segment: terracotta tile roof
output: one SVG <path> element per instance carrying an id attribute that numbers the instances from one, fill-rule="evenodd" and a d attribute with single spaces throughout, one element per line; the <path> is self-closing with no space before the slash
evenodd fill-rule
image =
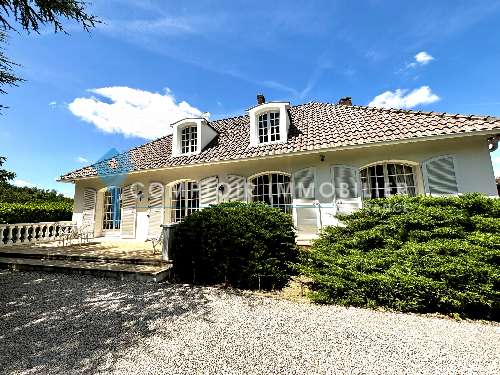
<path id="1" fill-rule="evenodd" d="M 209 123 L 219 134 L 199 155 L 172 157 L 171 153 L 172 143 L 172 135 L 166 136 L 132 149 L 109 160 L 102 161 L 61 176 L 61 180 L 69 180 L 100 175 L 152 169 L 229 160 L 246 159 L 255 157 L 314 150 L 328 149 L 345 146 L 371 144 L 390 141 L 415 139 L 425 137 L 482 131 L 500 130 L 500 117 L 456 115 L 444 113 L 391 109 L 312 102 L 290 107 L 289 112 L 291 121 L 287 143 L 274 144 L 251 147 L 249 143 L 249 115 L 212 121 Z"/>

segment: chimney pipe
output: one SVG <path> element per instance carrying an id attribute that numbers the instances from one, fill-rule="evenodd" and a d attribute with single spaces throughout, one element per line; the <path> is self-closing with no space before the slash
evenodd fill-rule
<path id="1" fill-rule="evenodd" d="M 343 97 L 339 100 L 338 104 L 341 105 L 347 105 L 352 106 L 352 98 L 350 97 Z"/>
<path id="2" fill-rule="evenodd" d="M 263 94 L 257 94 L 257 104 L 260 105 L 265 103 L 265 98 Z"/>

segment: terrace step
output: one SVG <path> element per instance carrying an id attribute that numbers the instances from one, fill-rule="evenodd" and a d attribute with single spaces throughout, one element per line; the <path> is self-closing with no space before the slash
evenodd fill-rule
<path id="1" fill-rule="evenodd" d="M 83 254 L 66 253 L 63 251 L 57 252 L 53 250 L 44 250 L 40 248 L 22 248 L 10 247 L 8 248 L 0 248 L 0 258 L 4 257 L 17 258 L 51 260 L 80 261 L 92 262 L 133 264 L 159 266 L 165 265 L 165 262 L 160 259 L 143 258 L 135 257 L 122 257 L 114 255 L 98 255 L 81 253 Z"/>
<path id="2" fill-rule="evenodd" d="M 8 257 L 2 256 L 0 259 L 0 268 L 5 268 L 18 271 L 41 271 L 70 273 L 89 274 L 102 277 L 108 277 L 118 279 L 130 279 L 134 280 L 160 282 L 164 280 L 170 276 L 171 264 L 166 264 L 161 266 L 144 264 L 128 264 L 116 262 L 103 262 L 69 260 L 43 259 Z"/>

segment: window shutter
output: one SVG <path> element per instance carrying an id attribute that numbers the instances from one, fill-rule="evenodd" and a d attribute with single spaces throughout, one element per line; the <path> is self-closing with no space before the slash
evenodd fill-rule
<path id="1" fill-rule="evenodd" d="M 246 201 L 246 180 L 244 177 L 235 175 L 227 175 L 228 190 L 226 196 L 226 201 Z"/>
<path id="2" fill-rule="evenodd" d="M 89 188 L 85 188 L 83 198 L 83 204 L 82 227 L 83 232 L 92 234 L 94 233 L 95 219 L 96 202 L 97 194 L 96 190 Z"/>
<path id="3" fill-rule="evenodd" d="M 337 213 L 346 214 L 352 213 L 357 209 L 361 208 L 362 202 L 360 191 L 361 189 L 361 184 L 358 169 L 350 166 L 342 165 L 336 165 L 331 167 L 331 173 L 334 191 L 334 203 Z"/>
<path id="4" fill-rule="evenodd" d="M 163 185 L 160 183 L 154 182 L 149 184 L 148 207 L 148 216 L 149 220 L 148 227 L 148 238 L 155 238 L 159 237 L 161 233 L 164 215 L 164 194 Z"/>
<path id="5" fill-rule="evenodd" d="M 318 229 L 318 207 L 314 205 L 315 191 L 315 168 L 307 168 L 298 171 L 293 174 L 293 178 L 294 196 L 293 203 L 295 214 L 295 222 L 297 229 L 299 238 L 306 235 L 316 234 Z"/>
<path id="6" fill-rule="evenodd" d="M 425 184 L 425 190 L 427 194 L 434 195 L 455 195 L 459 193 L 455 169 L 455 162 L 453 156 L 447 155 L 449 156 L 442 156 L 425 161 L 422 166 Z"/>
<path id="7" fill-rule="evenodd" d="M 200 207 L 203 208 L 210 206 L 208 205 L 213 205 L 218 203 L 218 176 L 211 176 L 213 177 L 208 177 L 200 181 Z"/>
<path id="8" fill-rule="evenodd" d="M 315 168 L 307 168 L 299 171 L 295 172 L 293 176 L 294 182 L 294 198 L 299 199 L 309 199 L 314 200 L 315 196 Z"/>
<path id="9" fill-rule="evenodd" d="M 123 187 L 122 192 L 122 202 L 121 225 L 121 234 L 122 238 L 135 238 L 136 220 L 136 195 L 132 185 Z"/>

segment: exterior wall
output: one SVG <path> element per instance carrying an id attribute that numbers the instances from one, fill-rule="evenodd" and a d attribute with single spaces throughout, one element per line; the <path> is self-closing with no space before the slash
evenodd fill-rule
<path id="1" fill-rule="evenodd" d="M 490 196 L 497 196 L 497 192 L 494 175 L 486 138 L 482 136 L 470 136 L 445 140 L 424 141 L 401 144 L 378 146 L 307 154 L 283 155 L 255 160 L 244 160 L 199 166 L 195 165 L 129 174 L 123 184 L 142 183 L 145 187 L 143 191 L 144 195 L 137 208 L 136 239 L 141 240 L 147 239 L 148 227 L 148 187 L 151 182 L 159 182 L 166 185 L 179 180 L 189 179 L 198 181 L 206 177 L 219 176 L 219 182 L 225 182 L 228 173 L 247 177 L 266 171 L 279 171 L 290 174 L 307 167 L 316 167 L 316 185 L 331 181 L 330 166 L 338 164 L 361 168 L 371 163 L 383 161 L 404 161 L 414 164 L 417 178 L 417 194 L 424 194 L 424 184 L 420 166 L 425 160 L 442 155 L 453 155 L 455 159 L 455 172 L 460 193 L 480 192 Z M 81 179 L 76 184 L 75 192 L 74 221 L 81 222 L 83 203 L 83 192 L 86 187 L 92 187 L 98 191 L 96 213 L 96 236 L 101 235 L 103 194 L 106 188 L 99 178 Z M 326 207 L 333 202 L 329 193 L 316 189 L 314 198 Z M 324 225 L 337 224 L 326 208 L 321 216 Z M 169 213 L 166 209 L 165 222 L 169 221 Z M 325 156 L 322 162 L 320 155 Z"/>

